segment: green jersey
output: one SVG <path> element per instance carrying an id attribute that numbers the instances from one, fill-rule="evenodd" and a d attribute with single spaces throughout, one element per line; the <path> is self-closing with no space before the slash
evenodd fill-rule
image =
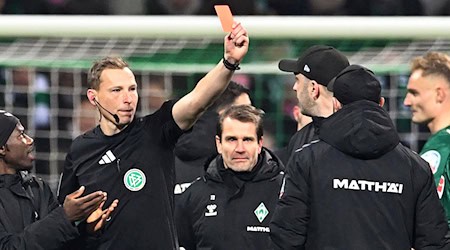
<path id="1" fill-rule="evenodd" d="M 426 160 L 429 164 L 431 168 L 437 187 L 437 192 L 443 206 L 446 212 L 447 219 L 450 226 L 450 168 L 449 164 L 450 158 L 450 126 L 442 129 L 430 137 L 424 146 L 420 154 L 422 158 Z"/>

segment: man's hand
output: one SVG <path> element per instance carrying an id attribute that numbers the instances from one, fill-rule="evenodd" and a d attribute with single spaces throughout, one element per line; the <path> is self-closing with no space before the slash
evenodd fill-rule
<path id="1" fill-rule="evenodd" d="M 97 191 L 85 196 L 81 197 L 81 196 L 85 190 L 85 186 L 81 186 L 78 190 L 66 196 L 63 205 L 64 211 L 69 221 L 73 222 L 83 220 L 86 218 L 99 207 L 102 202 L 106 201 L 107 195 L 106 193 L 101 191 Z"/>
<path id="2" fill-rule="evenodd" d="M 107 209 L 103 210 L 102 209 L 105 202 L 102 202 L 98 208 L 86 219 L 87 227 L 86 229 L 88 233 L 93 234 L 99 230 L 104 226 L 105 221 L 109 218 L 111 214 L 117 206 L 119 201 L 116 198 Z"/>
<path id="3" fill-rule="evenodd" d="M 224 58 L 229 62 L 233 64 L 239 63 L 247 53 L 249 44 L 249 39 L 247 35 L 247 32 L 243 26 L 238 22 L 234 21 L 231 33 L 226 36 L 224 40 L 224 45 L 225 51 Z"/>

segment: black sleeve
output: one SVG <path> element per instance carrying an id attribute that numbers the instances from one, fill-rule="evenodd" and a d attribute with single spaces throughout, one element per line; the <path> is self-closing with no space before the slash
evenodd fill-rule
<path id="1" fill-rule="evenodd" d="M 286 167 L 287 171 L 284 177 L 282 187 L 280 193 L 280 198 L 276 206 L 275 211 L 270 224 L 270 236 L 274 244 L 275 249 L 304 249 L 308 224 L 310 215 L 309 173 L 309 168 L 308 163 L 304 161 L 301 152 L 297 152 L 293 156 Z"/>
<path id="2" fill-rule="evenodd" d="M 79 184 L 77 179 L 73 165 L 73 162 L 71 158 L 71 154 L 70 151 L 67 155 L 65 160 L 63 173 L 61 175 L 57 193 L 59 204 L 63 204 L 66 196 L 79 188 Z"/>
<path id="3" fill-rule="evenodd" d="M 74 239 L 78 236 L 78 230 L 70 222 L 65 215 L 62 207 L 59 206 L 52 211 L 45 217 L 25 227 L 23 231 L 19 233 L 11 233 L 6 231 L 3 225 L 0 225 L 0 249 L 44 249 L 48 250 L 55 249 L 62 249 L 63 245 L 69 240 Z"/>
<path id="4" fill-rule="evenodd" d="M 444 236 L 449 233 L 449 229 L 444 210 L 440 202 L 436 191 L 436 187 L 431 170 L 424 161 L 423 164 L 418 172 L 412 176 L 419 176 L 420 178 L 416 178 L 416 183 L 417 183 L 415 192 L 418 192 L 418 197 L 415 209 L 416 213 L 415 216 L 414 249 L 418 250 L 427 249 L 450 249 L 450 240 Z M 424 178 L 424 173 L 426 170 L 426 177 Z"/>
<path id="5" fill-rule="evenodd" d="M 174 119 L 172 113 L 172 109 L 177 100 L 169 100 L 164 103 L 159 110 L 152 114 L 144 118 L 146 123 L 145 127 L 148 133 L 157 133 L 160 137 L 161 142 L 168 147 L 174 147 L 178 139 L 183 133 L 184 131 L 179 128 Z"/>
<path id="6" fill-rule="evenodd" d="M 189 187 L 186 191 L 176 197 L 175 215 L 175 219 L 178 237 L 179 245 L 187 250 L 195 250 L 196 248 L 195 235 L 193 229 L 191 208 L 190 210 L 189 205 L 190 201 L 191 203 Z"/>
<path id="7" fill-rule="evenodd" d="M 63 205 L 66 196 L 71 193 L 78 189 L 80 185 L 76 176 L 74 166 L 73 168 L 72 154 L 69 152 L 66 157 L 64 167 L 63 173 L 61 175 L 60 181 L 57 194 L 59 203 Z M 78 225 L 78 231 L 81 235 L 79 237 L 68 242 L 64 248 L 68 250 L 83 249 L 96 249 L 96 245 L 98 244 L 98 237 L 88 235 L 85 229 L 86 225 L 84 221 Z"/>
<path id="8" fill-rule="evenodd" d="M 43 184 L 43 192 L 47 193 L 46 194 L 47 199 L 47 203 L 48 211 L 52 211 L 57 208 L 60 207 L 60 204 L 49 186 L 48 187 L 47 183 L 42 182 Z"/>
<path id="9" fill-rule="evenodd" d="M 304 145 L 311 142 L 314 138 L 315 134 L 315 128 L 314 123 L 311 122 L 306 125 L 301 129 L 296 132 L 291 138 L 288 144 L 287 149 L 287 162 L 288 162 L 290 158 L 294 155 L 295 151 L 299 149 Z"/>

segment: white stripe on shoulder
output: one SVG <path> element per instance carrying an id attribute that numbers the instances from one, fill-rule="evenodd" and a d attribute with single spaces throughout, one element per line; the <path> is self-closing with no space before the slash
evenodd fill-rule
<path id="1" fill-rule="evenodd" d="M 301 148 L 295 150 L 294 152 L 299 152 L 303 150 L 305 148 L 311 146 L 311 145 L 316 143 L 320 141 L 320 139 L 316 139 L 318 140 L 314 140 L 309 143 L 304 144 Z"/>

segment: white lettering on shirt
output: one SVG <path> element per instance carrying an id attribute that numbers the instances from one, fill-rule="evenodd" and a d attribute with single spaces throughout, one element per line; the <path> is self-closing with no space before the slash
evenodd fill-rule
<path id="1" fill-rule="evenodd" d="M 351 190 L 377 192 L 402 194 L 403 190 L 403 184 L 399 183 L 387 182 L 380 182 L 364 180 L 338 179 L 333 179 L 333 189 L 346 189 Z"/>

